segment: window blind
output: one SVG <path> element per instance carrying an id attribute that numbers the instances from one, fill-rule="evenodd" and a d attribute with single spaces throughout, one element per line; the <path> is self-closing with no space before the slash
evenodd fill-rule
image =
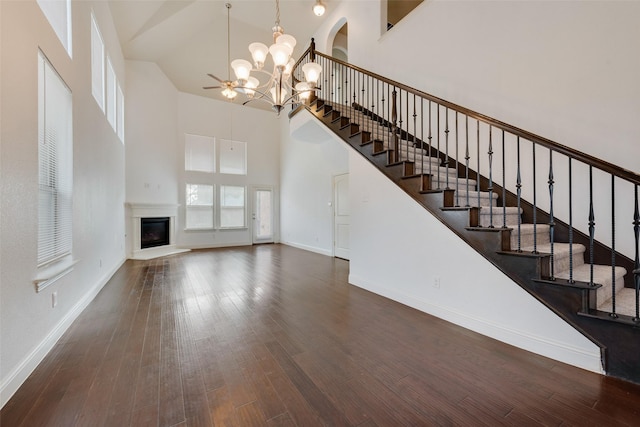
<path id="1" fill-rule="evenodd" d="M 220 228 L 232 228 L 245 227 L 246 223 L 245 206 L 246 202 L 245 191 L 245 187 L 241 186 L 220 185 Z"/>
<path id="2" fill-rule="evenodd" d="M 213 185 L 197 184 L 186 184 L 186 202 L 185 229 L 212 229 L 214 226 Z"/>
<path id="3" fill-rule="evenodd" d="M 72 148 L 72 95 L 69 89 L 41 52 L 39 52 L 38 61 L 39 68 L 38 105 L 39 140 L 38 144 L 39 176 L 38 211 L 38 250 L 37 261 L 39 266 L 49 263 L 71 253 L 72 245 L 72 181 L 73 177 Z"/>
<path id="4" fill-rule="evenodd" d="M 246 143 L 237 141 L 227 140 L 221 139 L 220 142 L 219 152 L 220 160 L 220 173 L 240 175 L 246 175 L 247 171 L 246 148 Z"/>
<path id="5" fill-rule="evenodd" d="M 207 136 L 194 135 L 190 134 L 185 134 L 185 170 L 211 173 L 215 172 L 215 138 Z"/>
<path id="6" fill-rule="evenodd" d="M 104 94 L 104 67 L 104 56 L 105 56 L 103 40 L 93 14 L 91 16 L 91 71 L 92 93 L 96 101 L 102 110 L 105 111 Z"/>
<path id="7" fill-rule="evenodd" d="M 124 96 L 120 84 L 117 84 L 117 98 L 116 102 L 117 104 L 117 134 L 121 142 L 124 143 L 124 122 L 125 118 L 124 111 Z"/>
<path id="8" fill-rule="evenodd" d="M 106 66 L 106 113 L 107 119 L 111 126 L 116 132 L 116 109 L 117 111 L 116 102 L 117 95 L 116 90 L 116 76 L 109 56 L 107 56 Z"/>
<path id="9" fill-rule="evenodd" d="M 68 54 L 72 57 L 72 37 L 71 0 L 37 0 L 38 5 L 49 22 Z"/>

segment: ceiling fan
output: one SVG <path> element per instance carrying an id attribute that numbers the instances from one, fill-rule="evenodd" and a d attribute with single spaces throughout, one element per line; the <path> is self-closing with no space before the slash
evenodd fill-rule
<path id="1" fill-rule="evenodd" d="M 230 64 L 229 60 L 230 56 L 230 12 L 231 4 L 226 2 L 225 6 L 227 9 L 227 55 L 228 73 L 227 80 L 223 80 L 216 76 L 212 74 L 208 73 L 207 75 L 221 83 L 217 86 L 206 86 L 202 89 L 223 89 L 222 93 L 226 98 L 231 99 L 235 98 L 238 93 L 234 90 L 237 84 L 236 82 L 230 80 Z"/>

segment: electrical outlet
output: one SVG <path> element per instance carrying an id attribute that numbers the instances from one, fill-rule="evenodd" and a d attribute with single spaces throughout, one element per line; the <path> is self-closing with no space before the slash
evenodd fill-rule
<path id="1" fill-rule="evenodd" d="M 57 305 L 58 300 L 57 295 L 57 291 L 54 291 L 52 294 L 52 308 L 56 307 Z"/>
<path id="2" fill-rule="evenodd" d="M 435 278 L 433 283 L 433 287 L 437 289 L 440 289 L 441 285 L 441 279 L 438 277 L 439 278 Z"/>

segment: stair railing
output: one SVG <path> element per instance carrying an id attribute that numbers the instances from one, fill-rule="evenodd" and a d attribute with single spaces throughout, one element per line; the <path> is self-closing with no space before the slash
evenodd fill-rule
<path id="1" fill-rule="evenodd" d="M 640 324 L 640 220 L 638 194 L 640 175 L 590 155 L 326 55 L 315 50 L 314 41 L 296 64 L 293 73 L 294 79 L 303 80 L 301 69 L 306 62 L 315 61 L 323 67 L 316 96 L 337 110 L 352 123 L 356 123 L 389 150 L 389 162 L 412 162 L 415 172 L 430 176 L 430 190 L 456 189 L 454 201 L 456 207 L 482 206 L 479 227 L 512 229 L 512 251 L 539 253 L 542 249 L 550 255 L 549 272 L 545 280 L 564 285 L 579 285 L 595 288 L 600 287 L 593 281 L 598 263 L 608 262 L 611 269 L 609 298 L 612 305 L 605 315 L 612 319 Z M 635 307 L 621 315 L 616 304 L 616 294 L 623 287 L 635 289 Z M 559 276 L 556 255 L 559 244 L 556 240 L 568 243 L 568 272 Z M 579 275 L 574 262 L 581 256 L 577 241 L 586 243 L 587 277 L 582 269 Z M 533 224 L 533 245 L 522 247 L 522 227 L 525 222 Z M 543 226 L 548 229 L 550 243 L 543 248 L 539 243 Z M 593 301 L 586 310 L 600 315 Z M 624 281 L 620 283 L 620 265 L 626 269 Z M 508 205 L 516 206 L 516 214 L 511 213 Z M 524 207 L 528 207 L 522 215 L 517 214 Z M 566 226 L 561 232 L 560 221 Z M 428 156 L 438 159 L 435 164 Z"/>

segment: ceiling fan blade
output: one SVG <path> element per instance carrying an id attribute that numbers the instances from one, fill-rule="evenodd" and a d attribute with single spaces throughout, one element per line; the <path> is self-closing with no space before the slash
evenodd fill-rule
<path id="1" fill-rule="evenodd" d="M 203 87 L 203 89 L 219 89 L 224 87 L 222 86 L 210 86 L 206 87 Z"/>
<path id="2" fill-rule="evenodd" d="M 220 83 L 224 83 L 225 81 L 217 77 L 212 74 L 206 74 L 210 77 L 220 82 Z"/>

